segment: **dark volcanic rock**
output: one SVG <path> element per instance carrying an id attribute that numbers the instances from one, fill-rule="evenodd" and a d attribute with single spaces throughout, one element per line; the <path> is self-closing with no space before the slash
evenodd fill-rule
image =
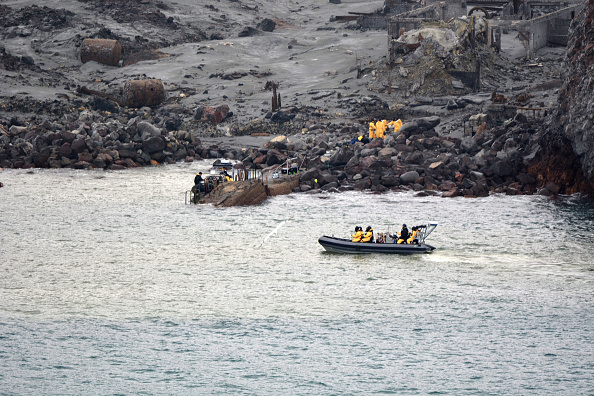
<path id="1" fill-rule="evenodd" d="M 266 18 L 257 24 L 257 29 L 267 32 L 271 32 L 275 29 L 276 25 L 276 24 L 273 20 Z"/>
<path id="2" fill-rule="evenodd" d="M 164 150 L 166 146 L 165 142 L 162 137 L 158 136 L 154 137 L 152 137 L 144 141 L 143 142 L 143 150 L 150 154 L 160 151 Z"/>
<path id="3" fill-rule="evenodd" d="M 341 147 L 333 154 L 329 161 L 329 165 L 335 166 L 346 165 L 349 161 L 350 159 L 354 157 L 354 152 L 349 148 L 345 147 Z"/>
<path id="4" fill-rule="evenodd" d="M 258 30 L 255 29 L 251 27 L 245 27 L 238 35 L 238 37 L 250 37 L 258 34 Z"/>
<path id="5" fill-rule="evenodd" d="M 271 116 L 270 121 L 276 123 L 282 124 L 288 122 L 292 120 L 294 116 L 283 112 L 282 111 L 278 111 Z"/>

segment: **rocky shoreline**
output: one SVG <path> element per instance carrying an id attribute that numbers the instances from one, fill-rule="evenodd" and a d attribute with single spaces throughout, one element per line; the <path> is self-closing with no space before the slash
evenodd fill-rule
<path id="1" fill-rule="evenodd" d="M 0 98 L 0 168 L 54 168 L 124 170 L 130 168 L 204 159 L 226 158 L 240 161 L 244 168 L 265 170 L 292 160 L 305 169 L 294 192 L 365 190 L 374 192 L 414 190 L 423 195 L 482 197 L 491 193 L 552 195 L 578 193 L 593 194 L 592 174 L 591 83 L 592 46 L 588 22 L 592 14 L 592 0 L 576 21 L 566 59 L 573 74 L 564 77 L 558 51 L 551 49 L 544 62 L 512 63 L 487 47 L 481 47 L 483 88 L 474 91 L 458 81 L 429 77 L 442 59 L 435 55 L 422 80 L 428 83 L 424 92 L 410 75 L 427 51 L 461 60 L 468 34 L 460 36 L 458 49 L 431 51 L 440 41 L 423 40 L 417 51 L 402 59 L 401 67 L 387 68 L 384 51 L 369 49 L 371 43 L 385 42 L 385 35 L 348 25 L 339 26 L 313 3 L 294 10 L 287 4 L 269 13 L 282 16 L 273 20 L 259 17 L 268 3 L 249 7 L 241 2 L 211 6 L 144 1 L 122 4 L 111 1 L 68 1 L 69 10 L 32 5 L 19 7 L 0 6 L 5 16 L 0 21 L 7 47 L 0 46 L 0 69 L 5 77 Z M 113 99 L 124 82 L 161 77 L 167 96 L 158 106 L 133 108 Z M 85 37 L 119 40 L 125 49 L 121 67 L 105 66 L 95 62 L 81 63 L 76 51 Z M 368 121 L 403 119 L 401 130 L 363 145 L 355 138 L 368 135 Z M 272 49 L 287 56 L 273 65 L 267 55 Z M 271 84 L 284 94 L 273 99 L 270 111 Z M 191 10 L 202 10 L 196 20 L 186 17 Z M 326 13 L 336 9 L 333 2 L 321 6 Z M 46 31 L 61 32 L 55 39 L 46 39 Z M 251 145 L 242 144 L 239 137 L 254 137 Z M 358 5 L 354 3 L 341 5 L 342 12 Z M 137 35 L 137 28 L 147 32 L 146 38 Z M 221 66 L 220 59 L 231 62 L 229 68 Z M 110 92 L 104 96 L 87 94 L 95 92 Z M 117 13 L 122 6 L 127 15 Z"/>
<path id="2" fill-rule="evenodd" d="M 445 197 L 486 197 L 492 192 L 512 195 L 536 193 L 546 195 L 565 193 L 564 186 L 545 181 L 534 170 L 539 158 L 543 133 L 532 126 L 539 122 L 519 113 L 496 128 L 479 130 L 461 138 L 440 135 L 435 129 L 442 120 L 437 116 L 414 118 L 405 122 L 397 133 L 388 133 L 385 139 L 376 138 L 365 144 L 359 141 L 352 143 L 353 138 L 368 135 L 362 123 L 300 122 L 291 120 L 284 123 L 267 122 L 268 130 L 276 134 L 271 136 L 260 136 L 262 146 L 248 148 L 229 145 L 224 137 L 213 138 L 217 143 L 203 144 L 198 134 L 167 127 L 168 121 L 181 114 L 192 120 L 191 110 L 179 104 L 169 104 L 156 108 L 143 108 L 136 110 L 113 108 L 117 113 L 87 108 L 76 113 L 72 112 L 50 122 L 44 116 L 39 124 L 33 118 L 26 126 L 16 118 L 2 121 L 8 125 L 0 127 L 0 168 L 60 168 L 122 170 L 128 168 L 202 159 L 226 158 L 240 161 L 242 167 L 263 170 L 290 161 L 308 170 L 301 174 L 299 185 L 293 192 L 368 190 L 375 192 L 415 190 L 422 194 L 440 194 Z M 264 130 L 253 125 L 236 126 L 235 131 Z M 277 117 L 293 118 L 282 112 L 276 112 Z M 203 124 L 202 131 L 208 131 L 208 124 Z M 505 112 L 494 105 L 498 113 Z"/>

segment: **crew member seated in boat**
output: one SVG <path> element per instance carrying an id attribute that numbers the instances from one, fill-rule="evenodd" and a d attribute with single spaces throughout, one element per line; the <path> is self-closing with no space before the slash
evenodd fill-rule
<path id="1" fill-rule="evenodd" d="M 223 172 L 225 179 L 225 181 L 233 181 L 233 178 L 228 174 L 226 170 Z"/>
<path id="2" fill-rule="evenodd" d="M 358 226 L 356 226 L 355 229 L 355 234 L 352 235 L 352 242 L 360 242 L 363 235 L 362 227 Z"/>
<path id="3" fill-rule="evenodd" d="M 374 241 L 373 238 L 373 230 L 371 226 L 367 226 L 365 234 L 361 240 L 361 242 L 368 243 L 370 243 Z"/>
<path id="4" fill-rule="evenodd" d="M 409 244 L 413 243 L 417 243 L 418 242 L 414 240 L 417 236 L 419 232 L 418 229 L 418 227 L 414 226 L 412 227 L 412 231 L 409 238 L 407 239 L 406 243 Z"/>
<path id="5" fill-rule="evenodd" d="M 407 243 L 407 241 L 409 237 L 409 232 L 407 227 L 406 224 L 403 224 L 399 237 L 397 241 L 398 244 Z"/>

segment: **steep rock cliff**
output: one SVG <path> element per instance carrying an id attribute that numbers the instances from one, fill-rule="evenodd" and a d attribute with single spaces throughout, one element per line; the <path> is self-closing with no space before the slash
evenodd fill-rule
<path id="1" fill-rule="evenodd" d="M 570 194 L 580 192 L 594 196 L 594 0 L 586 0 L 582 11 L 576 15 L 572 22 L 566 56 L 567 75 L 558 96 L 559 108 L 542 126 L 545 131 L 540 142 L 542 149 L 537 162 L 532 165 L 531 171 L 538 175 L 540 186 L 553 182 L 560 186 L 560 193 Z"/>
<path id="2" fill-rule="evenodd" d="M 566 59 L 568 74 L 559 95 L 559 100 L 562 112 L 560 120 L 560 125 L 565 135 L 571 142 L 575 153 L 580 157 L 585 175 L 591 180 L 594 175 L 594 45 L 594 0 L 587 0 L 581 13 L 577 15 L 572 24 Z"/>

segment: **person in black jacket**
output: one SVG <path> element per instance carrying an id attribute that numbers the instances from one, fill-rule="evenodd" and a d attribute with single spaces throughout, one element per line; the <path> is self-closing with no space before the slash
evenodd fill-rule
<path id="1" fill-rule="evenodd" d="M 399 237 L 397 243 L 401 244 L 402 243 L 407 243 L 407 239 L 409 238 L 409 232 L 407 227 L 406 224 L 403 224 Z"/>
<path id="2" fill-rule="evenodd" d="M 198 172 L 195 177 L 194 181 L 195 185 L 199 185 L 203 180 L 202 176 L 202 172 Z"/>

